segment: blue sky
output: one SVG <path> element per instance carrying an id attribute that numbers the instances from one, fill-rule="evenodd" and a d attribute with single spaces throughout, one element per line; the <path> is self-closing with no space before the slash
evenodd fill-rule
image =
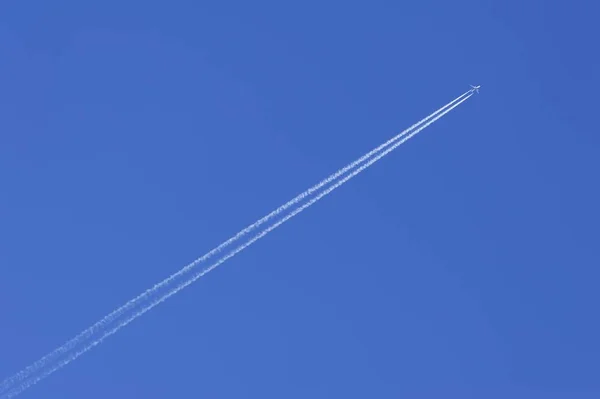
<path id="1" fill-rule="evenodd" d="M 599 90 L 598 5 L 552 1 L 290 2 L 105 1 L 95 5 L 88 2 L 3 1 L 0 11 L 0 379 L 13 374 L 125 302 L 292 197 L 465 91 L 469 84 L 482 84 L 482 92 L 339 190 L 48 379 L 24 393 L 22 397 L 99 398 L 109 397 L 310 398 L 591 398 L 600 395 L 600 325 L 598 318 L 600 165 L 595 93 Z"/>

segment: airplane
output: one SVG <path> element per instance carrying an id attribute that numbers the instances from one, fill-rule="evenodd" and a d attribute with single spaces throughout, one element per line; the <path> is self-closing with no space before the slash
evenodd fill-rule
<path id="1" fill-rule="evenodd" d="M 479 88 L 480 90 L 481 85 L 475 86 L 471 85 L 469 86 L 473 89 L 470 91 L 474 91 L 478 93 L 479 93 Z"/>

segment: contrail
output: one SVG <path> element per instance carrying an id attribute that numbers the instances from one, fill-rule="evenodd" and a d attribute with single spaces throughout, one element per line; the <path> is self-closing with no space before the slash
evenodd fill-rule
<path id="1" fill-rule="evenodd" d="M 18 373 L 4 380 L 0 385 L 0 394 L 16 383 L 27 378 L 32 374 L 45 367 L 46 363 L 50 362 L 65 353 L 71 350 L 107 325 L 113 322 L 129 311 L 135 308 L 142 301 L 150 297 L 160 289 L 169 285 L 172 281 L 190 271 L 234 242 L 238 240 L 290 207 L 296 204 L 374 155 L 383 149 L 401 138 L 416 127 L 436 116 L 473 91 L 469 90 L 434 112 L 356 160 L 337 171 L 254 223 L 245 228 L 204 255 L 126 303 L 52 352 L 46 355 Z"/>
<path id="2" fill-rule="evenodd" d="M 177 293 L 243 250 L 251 245 L 284 223 L 309 207 L 354 177 L 391 152 L 399 146 L 436 121 L 465 101 L 473 94 L 471 93 L 442 112 L 375 157 L 358 168 L 351 173 L 320 193 L 312 199 L 287 215 L 226 255 L 210 266 L 196 273 L 195 275 L 179 285 L 166 294 L 160 297 L 155 299 L 149 304 L 110 330 L 106 331 L 101 337 L 90 343 L 82 349 L 69 355 L 65 358 L 38 376 L 22 383 L 17 387 L 2 395 L 0 399 L 9 399 L 19 394 L 25 390 L 71 362 L 80 356 L 99 344 L 105 339 L 113 334 L 159 304 Z"/>

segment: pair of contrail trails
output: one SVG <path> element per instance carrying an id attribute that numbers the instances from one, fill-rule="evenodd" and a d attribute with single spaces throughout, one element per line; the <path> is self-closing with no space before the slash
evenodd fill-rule
<path id="1" fill-rule="evenodd" d="M 0 384 L 0 399 L 12 398 L 74 360 L 100 343 L 107 337 L 113 334 L 134 320 L 220 265 L 304 210 L 385 156 L 412 137 L 465 101 L 473 94 L 470 90 L 376 148 L 331 175 L 241 231 L 203 256 L 119 308 L 60 347 Z M 104 329 L 129 311 L 137 307 L 161 289 L 169 286 L 173 281 L 191 271 L 200 263 L 206 260 L 266 222 L 357 166 L 377 153 L 378 155 L 342 179 L 284 217 L 223 257 L 210 266 L 193 274 L 161 296 L 156 296 L 153 300 L 109 330 Z M 76 351 L 72 350 L 81 345 L 96 332 L 100 332 L 101 336 Z M 65 355 L 65 359 L 55 362 L 60 355 Z M 30 378 L 35 372 L 39 375 Z M 381 151 L 389 146 L 385 151 Z"/>
<path id="2" fill-rule="evenodd" d="M 416 127 L 439 114 L 472 91 L 468 91 L 456 99 L 440 108 L 410 127 L 351 163 L 339 170 L 270 213 L 244 229 L 203 256 L 178 271 L 114 311 L 63 345 L 15 375 L 7 379 L 0 384 L 0 393 L 4 392 L 8 387 L 26 378 L 33 373 L 41 369 L 50 361 L 74 348 L 80 343 L 90 337 L 105 326 L 110 324 L 127 312 L 133 309 L 140 303 L 150 297 L 160 289 L 170 284 L 177 278 L 192 270 L 198 265 L 221 251 L 226 247 L 238 240 L 265 223 L 337 178 L 391 144 L 398 140 Z"/>

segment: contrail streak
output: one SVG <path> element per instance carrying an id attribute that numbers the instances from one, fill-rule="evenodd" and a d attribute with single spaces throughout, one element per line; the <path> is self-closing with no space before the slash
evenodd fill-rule
<path id="1" fill-rule="evenodd" d="M 193 269 L 198 265 L 221 251 L 228 246 L 246 235 L 292 206 L 296 204 L 374 155 L 383 149 L 401 138 L 416 127 L 436 116 L 473 91 L 469 90 L 434 112 L 359 158 L 329 176 L 262 218 L 242 230 L 232 237 L 202 256 L 146 291 L 132 299 L 61 346 L 16 374 L 4 380 L 0 385 L 0 394 L 8 389 L 14 384 L 27 378 L 32 374 L 45 367 L 46 363 L 50 362 L 71 350 L 107 325 L 113 322 L 161 289 Z"/>
<path id="2" fill-rule="evenodd" d="M 149 304 L 110 330 L 106 331 L 101 337 L 90 343 L 82 349 L 76 352 L 70 354 L 65 358 L 38 376 L 22 383 L 17 387 L 2 395 L 0 399 L 9 399 L 19 394 L 25 390 L 71 362 L 80 356 L 99 344 L 105 339 L 113 334 L 156 306 L 177 293 L 243 250 L 251 245 L 284 223 L 309 207 L 354 177 L 391 152 L 399 146 L 436 121 L 465 101 L 473 94 L 471 93 L 442 112 L 375 157 L 358 168 L 351 173 L 320 193 L 312 199 L 287 215 L 226 255 L 210 266 L 198 272 L 176 287 L 170 290 L 167 294 L 155 299 Z"/>

